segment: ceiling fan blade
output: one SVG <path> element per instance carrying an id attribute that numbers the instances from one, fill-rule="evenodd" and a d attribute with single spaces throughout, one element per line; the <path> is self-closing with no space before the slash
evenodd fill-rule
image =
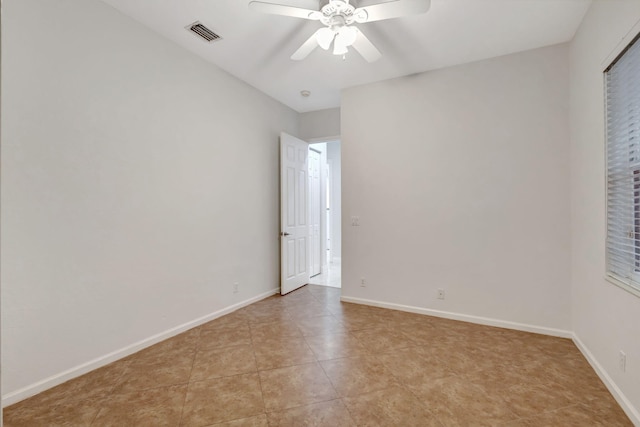
<path id="1" fill-rule="evenodd" d="M 357 31 L 357 35 L 355 41 L 352 46 L 368 63 L 374 62 L 379 59 L 382 55 L 379 51 L 364 34 L 360 30 L 356 29 Z"/>
<path id="2" fill-rule="evenodd" d="M 383 20 L 424 13 L 428 11 L 431 4 L 431 0 L 396 0 L 355 9 L 353 14 L 356 22 L 361 23 L 371 22 Z"/>
<path id="3" fill-rule="evenodd" d="M 280 15 L 300 18 L 312 20 L 320 20 L 323 14 L 319 11 L 278 4 L 258 1 L 251 1 L 249 4 L 249 8 L 264 13 Z"/>
<path id="4" fill-rule="evenodd" d="M 296 50 L 291 57 L 291 59 L 296 61 L 301 60 L 307 57 L 315 48 L 319 46 L 317 38 L 318 33 L 325 29 L 327 27 L 323 27 L 317 31 L 310 37 Z"/>

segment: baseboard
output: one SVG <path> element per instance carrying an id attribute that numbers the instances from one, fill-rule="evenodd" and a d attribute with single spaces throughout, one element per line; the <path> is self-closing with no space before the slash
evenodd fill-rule
<path id="1" fill-rule="evenodd" d="M 640 426 L 640 413 L 627 398 L 624 394 L 586 346 L 575 333 L 574 333 L 572 338 L 575 344 L 582 353 L 602 381 L 634 425 L 636 426 Z"/>
<path id="2" fill-rule="evenodd" d="M 2 408 L 18 402 L 60 384 L 106 365 L 169 338 L 210 321 L 268 297 L 279 292 L 279 287 L 269 291 L 193 320 L 150 337 L 62 372 L 8 394 L 2 396 Z"/>
<path id="3" fill-rule="evenodd" d="M 340 301 L 352 303 L 360 304 L 409 312 L 443 318 L 468 322 L 478 324 L 541 334 L 566 338 L 573 338 L 573 333 L 570 331 L 540 326 L 525 324 L 503 320 L 450 312 L 404 305 L 351 297 L 342 296 Z"/>

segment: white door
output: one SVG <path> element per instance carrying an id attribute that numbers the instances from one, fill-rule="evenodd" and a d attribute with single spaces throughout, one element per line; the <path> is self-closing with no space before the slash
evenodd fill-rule
<path id="1" fill-rule="evenodd" d="M 319 152 L 311 148 L 309 151 L 309 179 L 310 187 L 309 191 L 310 195 L 310 224 L 309 228 L 310 244 L 310 276 L 312 277 L 321 273 L 321 255 L 322 251 L 321 230 L 321 184 L 320 175 L 321 156 Z"/>
<path id="2" fill-rule="evenodd" d="M 308 222 L 309 214 L 308 179 L 308 155 L 309 149 L 307 143 L 283 132 L 280 137 L 281 177 L 280 197 L 281 201 L 281 294 L 286 294 L 308 283 L 310 275 L 309 270 L 309 233 Z"/>

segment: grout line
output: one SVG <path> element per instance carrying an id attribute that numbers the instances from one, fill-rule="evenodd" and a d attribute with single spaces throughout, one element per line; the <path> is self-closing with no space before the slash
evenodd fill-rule
<path id="1" fill-rule="evenodd" d="M 282 413 L 291 410 L 305 407 L 334 401 L 338 400 L 342 400 L 341 399 L 340 397 L 330 399 L 317 401 L 315 402 L 309 403 L 293 406 L 278 410 L 269 411 L 265 411 L 265 414 Z"/>
<path id="2" fill-rule="evenodd" d="M 349 406 L 345 403 L 344 398 L 339 398 L 340 401 L 346 410 L 349 415 L 349 416 L 353 422 L 353 423 L 357 425 L 356 419 L 353 414 L 349 408 Z"/>
<path id="3" fill-rule="evenodd" d="M 261 399 L 263 404 L 263 412 L 267 417 L 267 410 L 264 398 L 264 392 L 261 379 L 260 372 L 261 372 L 258 367 L 257 359 L 254 344 L 253 335 L 254 334 L 250 333 L 251 347 L 255 366 L 256 370 L 256 374 L 259 382 Z"/>
<path id="4" fill-rule="evenodd" d="M 263 372 L 268 372 L 277 370 L 281 369 L 285 369 L 295 367 L 310 365 L 318 362 L 319 361 L 315 360 L 311 362 L 306 362 L 298 363 L 290 365 L 279 366 L 274 368 L 260 369 L 258 369 L 258 373 Z"/>
<path id="5" fill-rule="evenodd" d="M 99 407 L 101 408 L 98 410 L 93 418 L 89 424 L 89 426 L 95 425 L 94 424 L 102 410 L 103 410 L 103 407 Z"/>
<path id="6" fill-rule="evenodd" d="M 183 381 L 170 384 L 165 384 L 148 387 L 143 388 L 139 388 L 123 392 L 122 394 L 131 394 L 143 392 L 147 391 L 160 389 L 173 387 L 177 386 L 188 385 L 190 381 L 186 380 L 188 381 Z"/>
<path id="7" fill-rule="evenodd" d="M 89 424 L 90 426 L 93 425 L 104 408 L 104 405 L 112 396 L 117 387 L 120 383 L 125 374 L 129 368 L 131 364 L 131 359 L 126 361 L 117 361 L 111 363 L 122 363 L 125 365 L 123 368 L 121 373 L 115 381 L 113 385 L 109 390 L 102 400 L 101 405 L 99 409 Z M 108 364 L 104 367 L 109 366 Z"/>
<path id="8" fill-rule="evenodd" d="M 336 398 L 341 399 L 342 397 L 338 392 L 334 384 L 324 368 L 320 362 L 321 361 L 316 360 L 316 364 L 320 367 L 326 378 L 334 391 Z"/>
<path id="9" fill-rule="evenodd" d="M 202 330 L 201 327 L 198 327 L 197 332 L 197 339 L 194 350 L 189 376 L 187 383 L 182 407 L 179 421 L 178 426 L 182 425 L 182 420 L 184 415 L 184 411 L 191 381 L 191 377 L 193 373 L 193 369 L 195 365 L 195 361 L 199 350 L 200 344 L 200 339 Z"/>
<path id="10" fill-rule="evenodd" d="M 187 384 L 195 384 L 205 382 L 209 382 L 219 380 L 228 379 L 241 376 L 245 376 L 253 374 L 255 374 L 258 372 L 247 372 L 243 373 L 239 373 L 235 374 L 209 378 L 200 379 L 188 382 L 189 383 L 183 383 L 173 384 L 172 386 L 182 385 Z M 164 387 L 155 387 L 158 388 L 162 388 L 167 386 L 162 386 Z M 149 390 L 151 389 L 146 389 Z"/>

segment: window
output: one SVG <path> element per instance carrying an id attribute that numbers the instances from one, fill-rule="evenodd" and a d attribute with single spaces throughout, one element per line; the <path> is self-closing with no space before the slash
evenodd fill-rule
<path id="1" fill-rule="evenodd" d="M 606 98 L 607 154 L 607 276 L 614 282 L 640 296 L 640 43 L 637 36 L 631 43 L 605 71 Z"/>

